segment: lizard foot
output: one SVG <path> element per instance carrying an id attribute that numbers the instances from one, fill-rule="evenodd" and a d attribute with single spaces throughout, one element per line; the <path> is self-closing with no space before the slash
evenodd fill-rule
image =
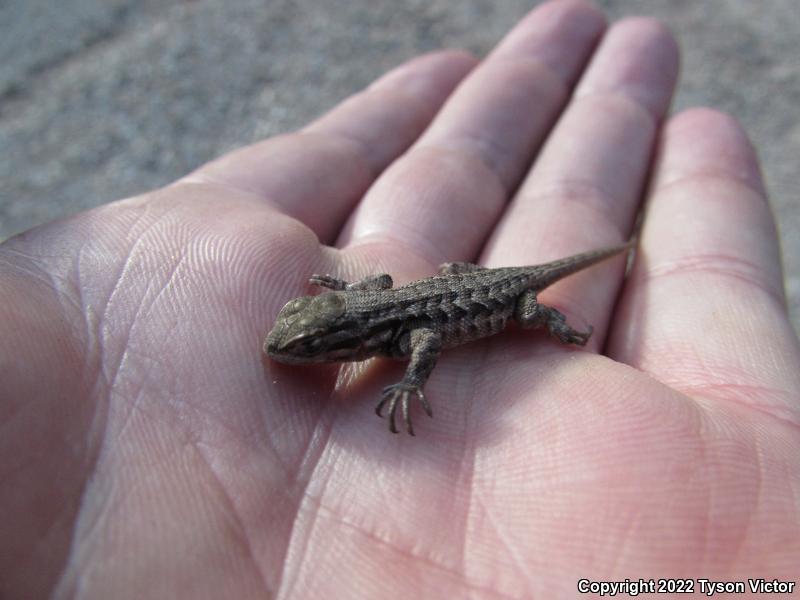
<path id="1" fill-rule="evenodd" d="M 584 346 L 588 341 L 593 332 L 593 327 L 589 326 L 587 332 L 580 332 L 565 326 L 564 331 L 558 331 L 555 335 L 562 343 L 566 343 Z"/>
<path id="2" fill-rule="evenodd" d="M 389 428 L 392 433 L 399 433 L 395 423 L 395 415 L 399 404 L 401 409 L 407 432 L 411 435 L 415 435 L 410 417 L 409 405 L 409 401 L 412 395 L 417 395 L 423 408 L 428 415 L 432 418 L 432 410 L 430 405 L 423 393 L 421 387 L 412 384 L 402 383 L 398 383 L 385 387 L 383 390 L 382 398 L 376 408 L 376 414 L 383 418 L 383 409 L 388 406 Z"/>
<path id="3" fill-rule="evenodd" d="M 556 338 L 561 342 L 565 344 L 585 345 L 592 334 L 593 330 L 592 325 L 588 326 L 588 330 L 584 332 L 576 330 L 571 327 L 567 324 L 565 315 L 553 308 L 541 305 L 537 305 L 536 310 L 532 312 L 532 316 L 527 319 L 529 325 L 537 326 L 544 323 L 552 336 Z M 522 314 L 521 317 L 525 321 L 526 315 Z"/>

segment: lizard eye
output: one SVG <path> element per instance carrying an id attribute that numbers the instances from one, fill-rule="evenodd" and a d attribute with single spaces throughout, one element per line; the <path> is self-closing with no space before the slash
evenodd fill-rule
<path id="1" fill-rule="evenodd" d="M 286 342 L 286 346 L 298 349 L 303 349 L 318 350 L 322 345 L 322 338 L 320 337 L 321 331 L 317 330 L 305 331 L 295 336 Z"/>

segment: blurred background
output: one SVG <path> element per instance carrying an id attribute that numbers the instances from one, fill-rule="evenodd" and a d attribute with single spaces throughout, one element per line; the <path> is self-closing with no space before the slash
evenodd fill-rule
<path id="1" fill-rule="evenodd" d="M 537 0 L 165 0 L 5 0 L 0 3 L 0 215 L 0 239 L 69 213 L 161 186 L 223 152 L 270 135 L 294 129 L 368 83 L 389 68 L 421 52 L 444 47 L 462 47 L 483 55 Z M 704 104 L 731 112 L 744 123 L 760 152 L 782 235 L 787 288 L 795 327 L 800 330 L 800 228 L 798 158 L 800 154 L 800 2 L 796 0 L 650 0 L 598 0 L 611 20 L 635 13 L 656 16 L 671 26 L 683 49 L 682 74 L 673 110 Z"/>

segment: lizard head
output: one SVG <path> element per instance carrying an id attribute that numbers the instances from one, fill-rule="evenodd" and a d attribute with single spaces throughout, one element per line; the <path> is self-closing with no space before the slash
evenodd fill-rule
<path id="1" fill-rule="evenodd" d="M 274 360 L 288 364 L 319 363 L 355 359 L 359 356 L 362 343 L 352 327 L 348 325 L 345 313 L 345 295 L 335 292 L 313 296 L 304 296 L 289 301 L 281 310 L 272 329 L 267 336 L 264 345 L 264 351 Z"/>

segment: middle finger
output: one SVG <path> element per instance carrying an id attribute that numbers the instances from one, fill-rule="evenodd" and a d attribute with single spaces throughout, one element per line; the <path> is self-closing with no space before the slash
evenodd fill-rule
<path id="1" fill-rule="evenodd" d="M 356 262 L 367 262 L 367 257 L 383 256 L 393 269 L 403 268 L 401 275 L 420 275 L 437 263 L 474 257 L 561 109 L 604 28 L 604 18 L 598 10 L 582 2 L 556 2 L 543 4 L 528 15 L 462 84 L 415 146 L 383 174 L 353 213 L 336 245 L 347 248 L 349 257 Z"/>
<path id="2" fill-rule="evenodd" d="M 657 138 L 658 127 L 669 105 L 677 75 L 678 55 L 676 43 L 669 32 L 659 23 L 645 18 L 631 18 L 620 22 L 609 29 L 578 86 L 571 103 L 552 132 L 537 161 L 495 229 L 482 258 L 488 266 L 534 264 L 603 246 L 617 244 L 627 239 L 634 220 Z M 592 324 L 597 328 L 591 345 L 602 345 L 604 330 L 622 277 L 624 261 L 619 258 L 561 282 L 541 294 L 545 304 L 555 301 L 577 326 Z"/>

